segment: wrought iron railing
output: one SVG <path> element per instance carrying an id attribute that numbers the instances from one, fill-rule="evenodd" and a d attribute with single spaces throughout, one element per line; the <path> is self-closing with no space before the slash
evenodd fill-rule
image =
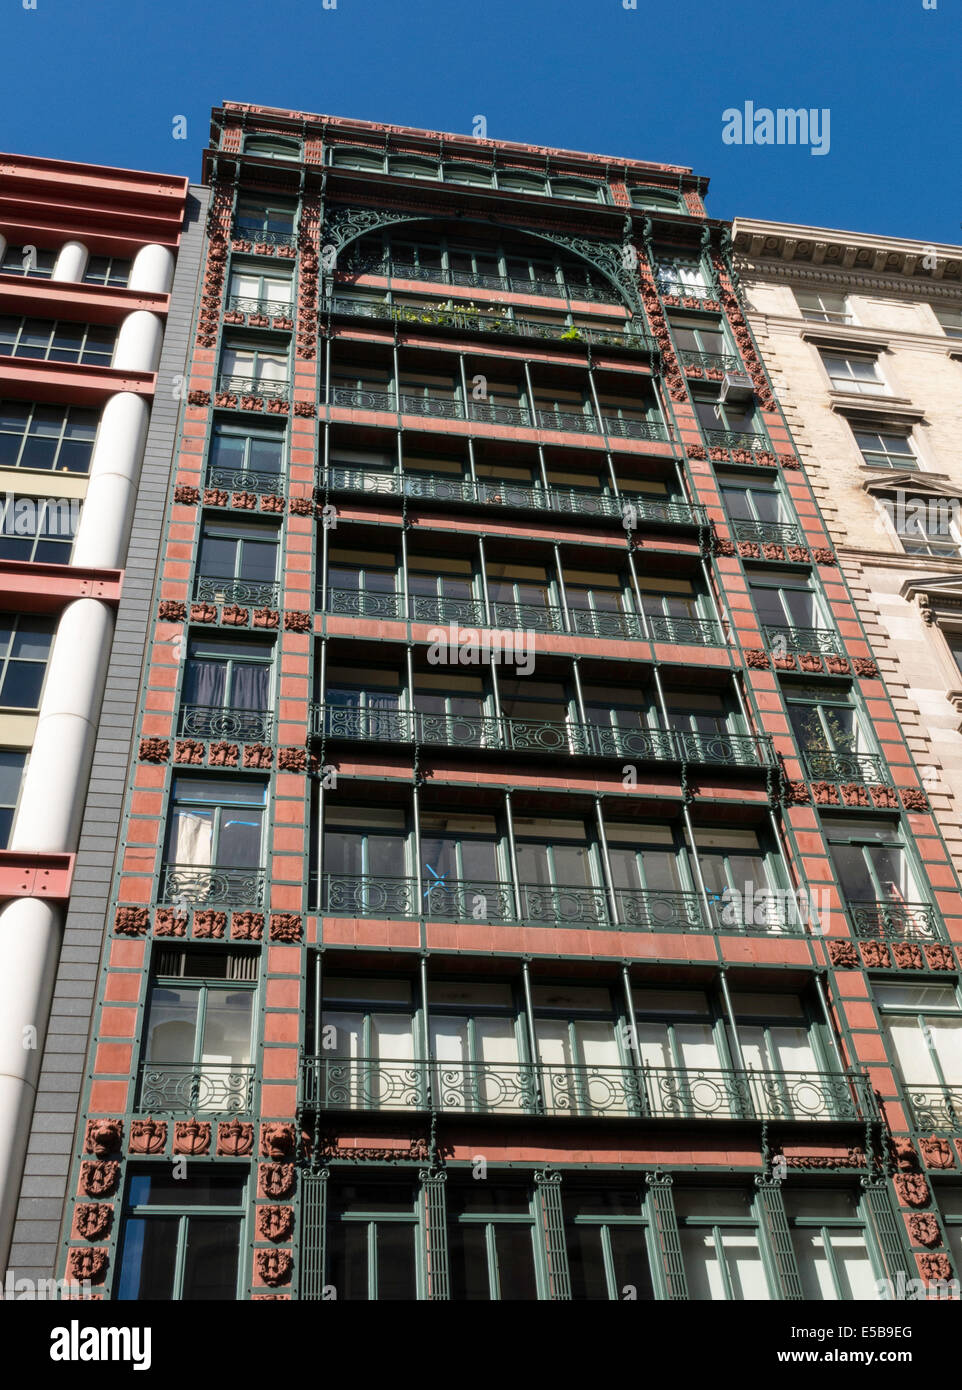
<path id="1" fill-rule="evenodd" d="M 180 903 L 220 906 L 259 907 L 263 905 L 265 890 L 265 871 L 260 868 L 183 865 L 173 863 L 163 866 L 159 902 L 174 904 Z"/>
<path id="2" fill-rule="evenodd" d="M 283 381 L 226 374 L 218 376 L 217 393 L 275 399 L 288 399 L 292 386 L 289 381 Z"/>
<path id="3" fill-rule="evenodd" d="M 230 469 L 208 465 L 206 477 L 206 487 L 275 495 L 283 490 L 285 479 L 280 472 L 267 472 L 260 470 Z"/>
<path id="4" fill-rule="evenodd" d="M 194 597 L 197 601 L 215 603 L 236 603 L 276 608 L 279 600 L 279 583 L 265 583 L 200 575 L 196 577 Z"/>
<path id="5" fill-rule="evenodd" d="M 823 750 L 805 752 L 804 759 L 809 778 L 813 780 L 823 780 L 839 783 L 883 784 L 890 780 L 884 760 L 880 757 L 872 754 Z"/>
<path id="6" fill-rule="evenodd" d="M 944 1087 L 935 1085 L 923 1087 L 905 1086 L 905 1092 L 911 1112 L 913 1127 L 925 1133 L 940 1132 L 951 1132 L 957 1134 L 962 1130 L 962 1087 Z"/>
<path id="7" fill-rule="evenodd" d="M 704 352 L 686 349 L 681 349 L 678 354 L 682 367 L 688 370 L 705 370 L 723 373 L 742 370 L 741 359 L 735 354 Z"/>
<path id="8" fill-rule="evenodd" d="M 769 740 L 752 735 L 695 733 L 654 728 L 526 719 L 515 716 L 477 716 L 424 713 L 417 711 L 317 704 L 312 706 L 312 731 L 315 735 L 361 741 L 431 744 L 437 746 L 560 755 L 632 758 L 647 761 L 672 761 L 743 767 L 769 766 L 774 762 Z"/>
<path id="9" fill-rule="evenodd" d="M 234 707 L 209 706 L 186 704 L 181 707 L 178 729 L 181 736 L 205 739 L 234 739 L 240 742 L 269 742 L 273 736 L 274 715 L 271 711 L 251 710 Z"/>
<path id="10" fill-rule="evenodd" d="M 369 318 L 403 324 L 438 326 L 462 331 L 547 339 L 575 344 L 584 343 L 624 348 L 650 354 L 658 350 L 654 339 L 642 331 L 628 328 L 558 324 L 509 316 L 507 312 L 487 312 L 474 306 L 406 305 L 334 295 L 321 301 L 322 310 L 333 315 Z"/>
<path id="11" fill-rule="evenodd" d="M 832 628 L 818 627 L 766 626 L 765 632 L 768 648 L 776 653 L 812 653 L 844 655 L 844 648 L 839 633 Z"/>
<path id="12" fill-rule="evenodd" d="M 604 283 L 550 281 L 493 274 L 467 272 L 388 259 L 382 263 L 363 261 L 345 265 L 347 274 L 369 274 L 389 276 L 393 278 L 472 288 L 483 288 L 507 291 L 512 293 L 610 303 L 621 303 L 621 298 L 611 285 Z"/>
<path id="13" fill-rule="evenodd" d="M 735 540 L 740 542 L 771 543 L 783 546 L 805 546 L 805 540 L 800 526 L 792 523 L 779 523 L 742 519 L 737 519 L 730 522 Z"/>
<path id="14" fill-rule="evenodd" d="M 516 925 L 645 931 L 696 931 L 774 934 L 803 934 L 804 928 L 796 910 L 786 901 L 759 889 L 762 905 L 749 904 L 750 921 L 736 894 L 730 904 L 714 894 L 706 905 L 700 894 L 682 891 L 614 889 L 614 910 L 607 890 L 583 884 L 569 885 L 520 884 L 518 888 L 519 916 L 511 883 L 450 880 L 426 870 L 419 888 L 415 878 L 327 874 L 322 877 L 321 911 L 333 916 L 421 918 L 436 921 L 495 922 Z"/>
<path id="15" fill-rule="evenodd" d="M 633 1066 L 420 1060 L 391 1061 L 369 1058 L 336 1059 L 308 1055 L 301 1059 L 301 1111 L 415 1111 L 505 1115 L 537 1115 L 553 1118 L 635 1117 L 648 1119 L 807 1122 L 854 1122 L 877 1117 L 875 1101 L 867 1078 L 858 1072 L 837 1073 L 638 1067 Z"/>
<path id="16" fill-rule="evenodd" d="M 703 301 L 707 300 L 716 301 L 720 298 L 717 286 L 709 285 L 687 284 L 675 279 L 661 275 L 657 275 L 657 288 L 662 297 L 670 297 Z"/>
<path id="17" fill-rule="evenodd" d="M 462 420 L 503 426 L 589 434 L 606 433 L 611 436 L 660 441 L 670 438 L 663 422 L 620 419 L 577 412 L 559 412 L 470 400 L 467 406 L 452 396 L 418 395 L 373 389 L 335 386 L 330 390 L 331 405 L 372 412 L 416 415 L 429 418 Z"/>
<path id="18" fill-rule="evenodd" d="M 766 434 L 758 432 L 724 430 L 720 429 L 704 429 L 703 434 L 706 442 L 709 446 L 727 449 L 743 449 L 755 451 L 769 451 L 771 447 Z"/>
<path id="19" fill-rule="evenodd" d="M 269 298 L 251 298 L 236 296 L 230 296 L 227 301 L 227 311 L 231 312 L 257 316 L 262 315 L 271 319 L 277 318 L 292 319 L 294 315 L 294 303 L 277 301 Z"/>
<path id="20" fill-rule="evenodd" d="M 147 1114 L 206 1113 L 229 1114 L 250 1113 L 253 1107 L 254 1066 L 244 1064 L 204 1062 L 189 1064 L 154 1063 L 146 1060 L 140 1067 L 137 1110 Z"/>
<path id="21" fill-rule="evenodd" d="M 723 646 L 727 643 L 721 625 L 717 620 L 659 615 L 647 615 L 645 619 L 651 640 L 682 645 L 713 646 Z"/>
<path id="22" fill-rule="evenodd" d="M 232 239 L 248 241 L 255 243 L 278 246 L 297 246 L 297 235 L 293 230 L 288 232 L 266 230 L 262 228 L 247 226 L 240 222 L 235 221 L 231 230 Z"/>
<path id="23" fill-rule="evenodd" d="M 847 900 L 846 906 L 855 934 L 860 939 L 890 941 L 942 942 L 946 939 L 938 909 L 931 904 L 887 901 L 859 901 Z"/>

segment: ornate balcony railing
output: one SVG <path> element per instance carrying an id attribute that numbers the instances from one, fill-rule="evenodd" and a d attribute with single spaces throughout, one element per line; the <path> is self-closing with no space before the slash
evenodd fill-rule
<path id="1" fill-rule="evenodd" d="M 859 939 L 889 941 L 913 941 L 923 943 L 933 943 L 945 941 L 945 935 L 938 910 L 932 904 L 884 901 L 849 901 L 845 903 L 856 935 Z"/>
<path id="2" fill-rule="evenodd" d="M 797 654 L 814 653 L 844 655 L 844 648 L 839 633 L 832 628 L 820 627 L 766 626 L 765 631 L 766 639 L 769 649 L 778 652 Z"/>
<path id="3" fill-rule="evenodd" d="M 227 311 L 246 315 L 263 316 L 268 318 L 273 322 L 274 318 L 293 319 L 295 312 L 294 303 L 277 301 L 270 298 L 250 298 L 235 296 L 230 296 L 227 301 Z"/>
<path id="4" fill-rule="evenodd" d="M 758 432 L 749 432 L 714 429 L 703 429 L 703 435 L 708 446 L 726 449 L 743 449 L 755 451 L 767 451 L 771 448 L 766 434 Z"/>
<path id="5" fill-rule="evenodd" d="M 207 1062 L 188 1064 L 154 1063 L 147 1061 L 140 1066 L 137 1110 L 151 1115 L 185 1113 L 243 1114 L 252 1112 L 255 1068 L 251 1065 Z"/>
<path id="6" fill-rule="evenodd" d="M 406 414 L 439 419 L 464 420 L 516 428 L 525 428 L 589 434 L 606 433 L 611 436 L 660 441 L 669 439 L 667 428 L 662 422 L 626 420 L 605 416 L 600 420 L 593 414 L 549 411 L 505 404 L 471 401 L 466 406 L 452 396 L 415 395 L 375 389 L 335 386 L 330 390 L 331 405 L 381 413 Z"/>
<path id="7" fill-rule="evenodd" d="M 194 596 L 197 601 L 215 603 L 233 603 L 276 608 L 279 600 L 279 585 L 275 583 L 264 583 L 251 581 L 228 579 L 201 575 L 196 578 Z"/>
<path id="8" fill-rule="evenodd" d="M 811 780 L 824 780 L 837 783 L 885 784 L 889 778 L 884 760 L 876 755 L 862 753 L 827 751 L 809 751 L 804 754 L 806 769 Z"/>
<path id="9" fill-rule="evenodd" d="M 297 245 L 297 234 L 293 231 L 270 231 L 262 228 L 246 226 L 242 223 L 234 221 L 231 232 L 232 239 L 247 241 L 256 244 L 293 247 Z"/>
<path id="10" fill-rule="evenodd" d="M 316 735 L 360 741 L 431 744 L 436 746 L 567 755 L 631 758 L 647 761 L 671 761 L 743 767 L 769 766 L 774 761 L 769 741 L 752 735 L 722 734 L 715 735 L 650 728 L 506 717 L 430 714 L 414 711 L 315 704 L 312 708 L 312 732 Z"/>
<path id="11" fill-rule="evenodd" d="M 235 470 L 209 465 L 206 474 L 206 487 L 274 495 L 283 491 L 285 479 L 280 473 L 257 470 Z"/>
<path id="12" fill-rule="evenodd" d="M 620 303 L 620 296 L 608 283 L 563 282 L 467 272 L 387 259 L 387 262 L 362 261 L 345 266 L 347 273 L 382 275 L 397 279 L 402 279 L 472 288 L 485 288 L 544 297 L 567 298 L 571 300 Z"/>
<path id="13" fill-rule="evenodd" d="M 738 519 L 730 523 L 735 540 L 743 542 L 770 543 L 786 546 L 805 546 L 805 538 L 800 526 L 790 523 L 777 523 L 765 521 Z"/>
<path id="14" fill-rule="evenodd" d="M 719 373 L 742 371 L 741 359 L 735 354 L 704 352 L 686 349 L 682 349 L 677 353 L 683 369 L 690 371 L 713 371 Z"/>
<path id="15" fill-rule="evenodd" d="M 615 889 L 613 907 L 606 889 L 583 884 L 569 885 L 519 884 L 518 893 L 522 915 L 518 915 L 511 883 L 452 880 L 425 872 L 419 893 L 417 879 L 366 875 L 323 875 L 321 911 L 333 916 L 419 918 L 432 921 L 481 922 L 591 930 L 748 932 L 767 935 L 804 934 L 804 928 L 794 908 L 771 894 L 758 906 L 750 904 L 751 920 L 745 921 L 745 913 L 736 896 L 730 904 L 713 895 L 707 908 L 699 893 L 678 891 Z"/>
<path id="16" fill-rule="evenodd" d="M 272 712 L 231 707 L 190 705 L 181 706 L 178 729 L 182 736 L 204 739 L 232 739 L 242 742 L 269 742 L 273 734 L 274 717 Z"/>
<path id="17" fill-rule="evenodd" d="M 651 640 L 657 642 L 664 642 L 682 645 L 713 646 L 726 646 L 725 637 L 720 623 L 713 619 L 687 618 L 662 615 L 648 615 L 645 619 Z"/>
<path id="18" fill-rule="evenodd" d="M 286 400 L 290 396 L 291 386 L 290 381 L 283 381 L 226 374 L 220 374 L 217 383 L 217 392 L 224 394 Z"/>
<path id="19" fill-rule="evenodd" d="M 384 301 L 362 300 L 336 295 L 322 300 L 321 309 L 333 315 L 369 318 L 403 324 L 438 326 L 463 332 L 546 339 L 574 344 L 586 343 L 623 348 L 650 354 L 658 350 L 655 341 L 643 331 L 627 328 L 557 324 L 509 316 L 507 310 L 486 312 L 474 306 L 415 305 L 393 304 Z"/>
<path id="20" fill-rule="evenodd" d="M 174 863 L 163 866 L 159 902 L 175 904 L 179 903 L 218 906 L 259 907 L 263 905 L 265 890 L 265 871 L 260 868 L 182 865 Z"/>
<path id="21" fill-rule="evenodd" d="M 522 1062 L 385 1061 L 371 1058 L 337 1059 L 309 1056 L 301 1058 L 301 1111 L 412 1111 L 499 1115 L 512 1114 L 553 1118 L 630 1118 L 703 1121 L 854 1122 L 876 1117 L 875 1101 L 866 1077 L 858 1073 L 810 1073 L 638 1067 L 611 1065 L 558 1065 Z"/>
<path id="22" fill-rule="evenodd" d="M 719 300 L 719 289 L 713 285 L 686 284 L 674 278 L 659 274 L 657 278 L 657 287 L 660 294 L 663 298 L 673 298 L 682 300 L 715 301 Z"/>
<path id="23" fill-rule="evenodd" d="M 925 1133 L 940 1132 L 951 1132 L 957 1134 L 962 1130 L 962 1088 L 934 1086 L 919 1087 L 907 1086 L 905 1092 L 912 1115 L 913 1127 Z"/>

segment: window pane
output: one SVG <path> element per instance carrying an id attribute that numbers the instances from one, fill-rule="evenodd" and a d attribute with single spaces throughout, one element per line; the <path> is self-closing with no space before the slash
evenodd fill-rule
<path id="1" fill-rule="evenodd" d="M 183 1300 L 235 1299 L 237 1295 L 237 1272 L 241 1225 L 240 1219 L 232 1217 L 191 1217 L 188 1223 L 182 1295 Z"/>
<path id="2" fill-rule="evenodd" d="M 495 1224 L 494 1229 L 498 1268 L 498 1280 L 501 1300 L 534 1300 L 538 1297 L 534 1263 L 533 1228 L 526 1224 Z"/>
<path id="3" fill-rule="evenodd" d="M 640 1226 L 611 1226 L 609 1230 L 609 1235 L 615 1279 L 615 1293 L 617 1298 L 624 1298 L 626 1289 L 633 1290 L 635 1299 L 648 1301 L 655 1299 L 644 1229 Z"/>
<path id="4" fill-rule="evenodd" d="M 336 1291 L 338 1300 L 366 1300 L 369 1296 L 368 1287 L 367 1224 L 360 1222 L 346 1222 L 335 1219 L 329 1226 L 327 1241 L 328 1270 L 327 1281 Z"/>
<path id="5" fill-rule="evenodd" d="M 120 1277 L 117 1294 L 118 1300 L 171 1300 L 173 1296 L 179 1221 L 176 1217 L 154 1218 L 149 1219 L 129 1218 L 126 1223 Z"/>
<path id="6" fill-rule="evenodd" d="M 490 1298 L 488 1267 L 484 1225 L 454 1223 L 449 1232 L 449 1269 L 452 1300 L 486 1300 Z"/>
<path id="7" fill-rule="evenodd" d="M 413 1300 L 417 1297 L 415 1244 L 417 1229 L 413 1223 L 392 1223 L 380 1222 L 376 1227 L 377 1245 L 377 1300 Z"/>

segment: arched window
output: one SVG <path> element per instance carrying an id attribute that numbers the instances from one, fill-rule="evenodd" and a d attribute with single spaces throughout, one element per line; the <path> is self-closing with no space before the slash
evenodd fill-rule
<path id="1" fill-rule="evenodd" d="M 299 160 L 301 153 L 301 141 L 291 138 L 276 136 L 245 136 L 244 141 L 244 153 L 279 159 Z"/>
<path id="2" fill-rule="evenodd" d="M 479 166 L 464 164 L 449 164 L 444 166 L 444 180 L 454 183 L 490 187 L 492 183 L 492 171 Z"/>
<path id="3" fill-rule="evenodd" d="M 392 156 L 389 161 L 389 169 L 390 173 L 401 176 L 436 180 L 438 176 L 438 166 L 434 161 L 426 158 Z"/>
<path id="4" fill-rule="evenodd" d="M 358 170 L 383 172 L 384 167 L 384 158 L 381 154 L 370 151 L 346 147 L 335 147 L 329 150 L 329 162 L 338 167 L 349 168 Z"/>
<path id="5" fill-rule="evenodd" d="M 533 174 L 527 174 L 512 172 L 499 172 L 497 176 L 497 185 L 502 190 L 543 196 L 546 192 L 546 181 L 544 177 Z"/>
<path id="6" fill-rule="evenodd" d="M 654 210 L 679 211 L 679 199 L 677 194 L 664 190 L 645 187 L 629 189 L 631 201 L 633 205 Z"/>
<path id="7" fill-rule="evenodd" d="M 551 195 L 556 198 L 574 199 L 597 202 L 606 200 L 604 185 L 579 179 L 561 178 L 550 178 L 550 185 Z"/>

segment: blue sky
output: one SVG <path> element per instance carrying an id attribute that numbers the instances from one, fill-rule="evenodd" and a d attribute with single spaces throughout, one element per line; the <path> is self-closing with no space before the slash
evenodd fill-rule
<path id="1" fill-rule="evenodd" d="M 708 206 L 711 215 L 761 217 L 934 241 L 962 242 L 960 186 L 962 1 L 881 0 L 653 0 L 565 0 L 339 0 L 328 10 L 322 0 L 81 0 L 3 0 L 4 88 L 2 150 L 182 173 L 198 180 L 211 106 L 227 99 L 468 133 L 476 115 L 485 115 L 489 136 L 687 165 L 711 178 Z M 823 157 L 804 147 L 722 144 L 723 111 L 748 101 L 761 108 L 829 108 L 831 145 Z M 173 139 L 173 120 L 187 116 L 187 140 Z"/>

